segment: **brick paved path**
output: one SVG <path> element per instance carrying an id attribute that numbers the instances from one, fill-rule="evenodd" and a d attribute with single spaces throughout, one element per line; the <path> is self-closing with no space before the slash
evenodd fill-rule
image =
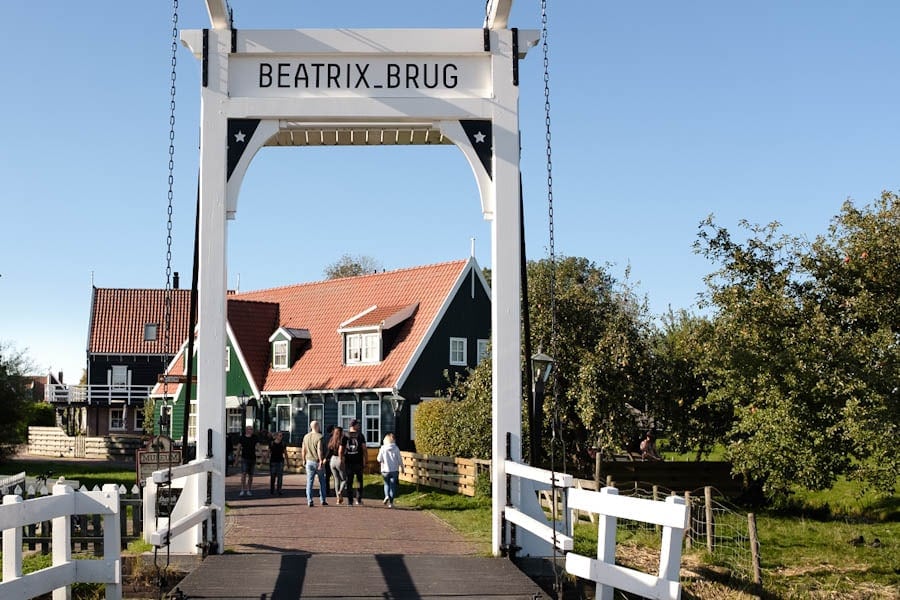
<path id="1" fill-rule="evenodd" d="M 271 496 L 268 491 L 268 473 L 258 473 L 254 480 L 253 497 L 239 497 L 240 474 L 230 474 L 226 479 L 225 548 L 229 550 L 242 553 L 301 552 L 335 554 L 384 553 L 411 555 L 481 555 L 490 550 L 465 540 L 451 528 L 429 512 L 396 507 L 390 510 L 383 505 L 380 490 L 377 497 L 365 498 L 362 506 L 338 505 L 333 495 L 328 498 L 328 506 L 320 506 L 317 492 L 314 507 L 307 507 L 305 493 L 306 476 L 302 474 L 285 474 L 283 496 Z"/>

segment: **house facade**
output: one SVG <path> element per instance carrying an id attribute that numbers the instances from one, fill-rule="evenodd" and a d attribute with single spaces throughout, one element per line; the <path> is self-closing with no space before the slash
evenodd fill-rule
<path id="1" fill-rule="evenodd" d="M 434 397 L 455 372 L 465 372 L 486 356 L 491 324 L 490 291 L 475 259 L 471 259 L 229 295 L 227 302 L 226 395 L 226 430 L 237 435 L 247 423 L 261 431 L 284 431 L 291 443 L 299 443 L 313 419 L 322 422 L 324 432 L 334 426 L 348 427 L 350 421 L 357 418 L 370 446 L 379 446 L 386 432 L 394 432 L 401 448 L 414 449 L 413 415 L 420 403 Z M 190 402 L 184 402 L 185 384 L 169 385 L 166 391 L 160 383 L 152 392 L 160 410 L 170 411 L 175 431 L 187 412 L 189 438 L 195 439 L 196 398 L 193 385 Z M 183 350 L 170 364 L 167 372 L 176 381 L 185 371 Z"/>
<path id="2" fill-rule="evenodd" d="M 163 372 L 188 334 L 189 290 L 101 288 L 93 287 L 86 356 L 86 384 L 64 385 L 61 381 L 48 383 L 45 398 L 56 407 L 57 422 L 69 435 L 94 437 L 111 435 L 138 436 L 143 432 L 143 410 L 159 374 Z M 168 322 L 168 336 L 165 330 Z"/>

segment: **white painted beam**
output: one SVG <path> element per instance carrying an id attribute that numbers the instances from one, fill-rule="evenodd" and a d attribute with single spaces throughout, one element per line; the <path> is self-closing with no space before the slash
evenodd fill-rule
<path id="1" fill-rule="evenodd" d="M 206 0 L 207 9 L 211 24 L 213 29 L 232 29 L 231 16 L 231 11 L 226 0 Z"/>
<path id="2" fill-rule="evenodd" d="M 485 27 L 489 29 L 500 29 L 507 28 L 513 0 L 490 0 L 486 9 Z"/>
<path id="3" fill-rule="evenodd" d="M 506 507 L 504 515 L 507 521 L 516 525 L 526 530 L 541 539 L 546 543 L 553 544 L 554 536 L 554 529 L 546 524 L 539 521 L 511 507 Z M 571 551 L 573 548 L 573 538 L 562 533 L 556 532 L 555 536 L 557 548 L 562 551 Z"/>

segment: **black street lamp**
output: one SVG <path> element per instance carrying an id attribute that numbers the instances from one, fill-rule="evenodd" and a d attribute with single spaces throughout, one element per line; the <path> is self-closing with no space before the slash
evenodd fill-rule
<path id="1" fill-rule="evenodd" d="M 391 407 L 395 418 L 398 412 L 402 411 L 405 402 L 405 398 L 395 393 L 393 393 L 386 397 L 390 402 Z"/>
<path id="2" fill-rule="evenodd" d="M 246 423 L 246 414 L 247 400 L 246 391 L 243 389 L 239 397 L 239 403 L 241 418 L 239 432 L 242 436 Z"/>
<path id="3" fill-rule="evenodd" d="M 554 364 L 554 359 L 540 351 L 531 357 L 534 376 L 533 387 L 533 404 L 531 408 L 530 455 L 530 464 L 536 467 L 540 453 L 540 436 L 543 411 L 543 404 L 545 393 L 545 385 L 548 380 Z"/>
<path id="4" fill-rule="evenodd" d="M 267 397 L 262 397 L 263 413 L 263 429 L 268 432 L 270 429 L 271 417 L 270 413 L 271 399 Z"/>

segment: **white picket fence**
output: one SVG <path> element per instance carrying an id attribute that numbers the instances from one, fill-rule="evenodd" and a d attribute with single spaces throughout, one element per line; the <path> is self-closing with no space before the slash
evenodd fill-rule
<path id="1" fill-rule="evenodd" d="M 58 483 L 52 488 L 52 495 L 23 500 L 20 495 L 5 495 L 0 510 L 0 528 L 3 532 L 3 580 L 0 584 L 0 598 L 32 598 L 52 592 L 54 600 L 70 600 L 72 583 L 106 583 L 106 600 L 121 600 L 122 594 L 120 547 L 119 490 L 115 484 L 104 485 L 101 491 L 76 491 L 70 486 Z M 22 546 L 22 526 L 52 520 L 52 566 L 23 575 Z M 77 515 L 102 515 L 104 536 L 103 557 L 99 559 L 72 559 L 72 517 Z"/>
<path id="2" fill-rule="evenodd" d="M 679 600 L 681 595 L 680 566 L 684 533 L 689 524 L 690 512 L 683 498 L 672 496 L 660 501 L 619 496 L 616 488 L 606 487 L 599 492 L 573 488 L 571 476 L 535 468 L 511 461 L 505 461 L 506 474 L 546 485 L 553 484 L 562 492 L 563 511 L 586 511 L 600 516 L 596 559 L 572 552 L 574 519 L 570 519 L 569 535 L 563 535 L 549 526 L 510 507 L 505 510 L 505 517 L 508 521 L 557 546 L 559 550 L 567 552 L 565 566 L 568 573 L 597 583 L 597 599 L 612 600 L 614 590 L 618 589 L 648 598 L 671 600 Z M 617 519 L 625 519 L 661 526 L 662 539 L 658 572 L 654 575 L 620 566 L 615 564 L 615 547 Z"/>

